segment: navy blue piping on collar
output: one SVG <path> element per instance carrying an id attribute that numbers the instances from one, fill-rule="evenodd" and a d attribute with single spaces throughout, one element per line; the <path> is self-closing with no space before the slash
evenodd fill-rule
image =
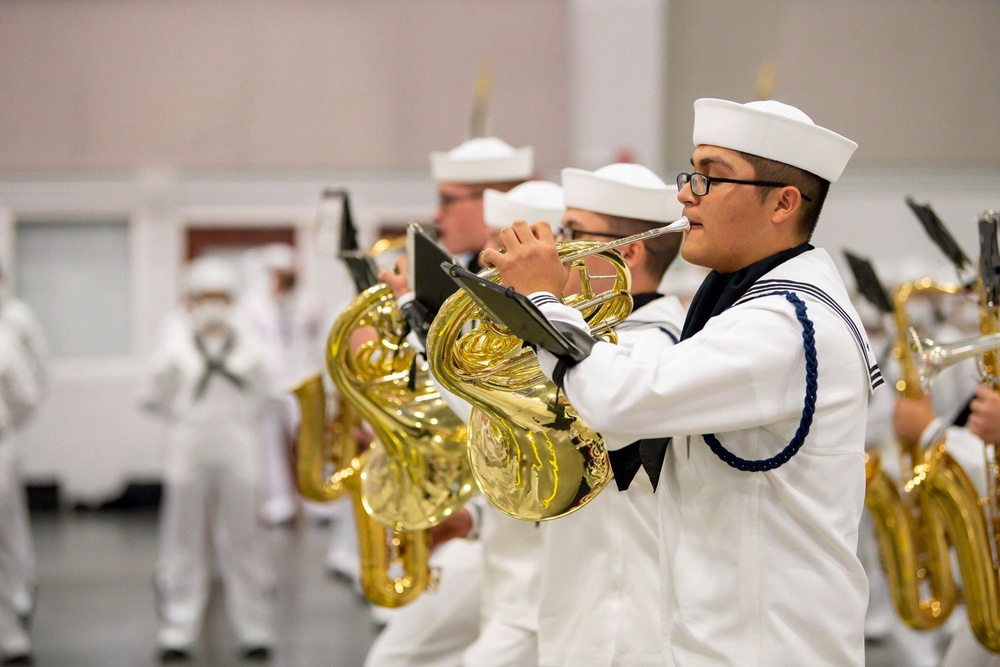
<path id="1" fill-rule="evenodd" d="M 854 321 L 837 301 L 820 288 L 812 284 L 795 281 L 770 279 L 759 281 L 747 291 L 746 295 L 733 305 L 738 305 L 754 298 L 766 295 L 760 293 L 770 290 L 770 294 L 779 293 L 775 290 L 787 290 L 793 292 L 803 292 L 816 298 L 829 307 L 844 320 L 853 335 L 867 367 L 872 392 L 884 383 L 881 371 L 876 361 L 872 359 L 866 340 Z"/>

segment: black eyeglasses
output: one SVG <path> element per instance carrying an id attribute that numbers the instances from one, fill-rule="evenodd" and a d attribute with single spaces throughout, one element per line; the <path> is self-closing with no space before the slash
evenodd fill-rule
<path id="1" fill-rule="evenodd" d="M 470 200 L 478 200 L 483 198 L 483 193 L 481 192 L 458 195 L 451 195 L 439 194 L 439 207 L 444 209 L 458 202 Z"/>
<path id="2" fill-rule="evenodd" d="M 581 236 L 586 236 L 599 237 L 611 239 L 617 239 L 626 238 L 627 235 L 616 234 L 597 232 L 563 226 L 558 229 L 558 234 L 564 239 L 572 241 L 579 240 Z"/>
<path id="3" fill-rule="evenodd" d="M 685 185 L 690 184 L 692 194 L 699 197 L 707 195 L 712 183 L 722 183 L 745 184 L 766 187 L 789 187 L 787 183 L 768 181 L 733 179 L 709 176 L 700 172 L 688 173 L 681 172 L 677 175 L 676 182 L 679 192 Z M 800 192 L 802 197 L 806 202 L 811 202 L 812 198 Z"/>

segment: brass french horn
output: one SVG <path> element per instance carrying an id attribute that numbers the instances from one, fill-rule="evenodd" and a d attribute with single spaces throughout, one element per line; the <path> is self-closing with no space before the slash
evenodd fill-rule
<path id="1" fill-rule="evenodd" d="M 405 321 L 388 286 L 378 284 L 361 293 L 339 316 L 330 333 L 327 356 L 329 375 L 344 398 L 375 431 L 376 437 L 361 474 L 361 492 L 366 511 L 382 524 L 395 530 L 418 531 L 437 524 L 463 505 L 476 491 L 466 454 L 466 426 L 446 405 L 428 376 L 427 367 L 407 342 Z M 368 340 L 355 347 L 351 343 L 352 336 L 369 332 Z"/>
<path id="2" fill-rule="evenodd" d="M 431 326 L 427 340 L 428 363 L 441 385 L 473 406 L 469 424 L 469 456 L 477 485 L 489 502 L 511 517 L 533 521 L 554 519 L 576 511 L 596 496 L 613 477 L 602 437 L 586 425 L 556 386 L 543 375 L 534 352 L 502 325 L 492 320 L 463 290 L 446 300 Z M 559 242 L 558 253 L 580 279 L 580 292 L 564 298 L 564 302 L 580 310 L 595 335 L 612 342 L 616 340 L 613 328 L 631 313 L 630 273 L 616 246 L 687 228 L 687 220 L 603 245 L 590 241 Z M 613 287 L 600 293 L 593 292 L 591 271 L 583 260 L 588 257 L 612 271 Z M 492 268 L 479 275 L 497 281 L 499 276 Z"/>

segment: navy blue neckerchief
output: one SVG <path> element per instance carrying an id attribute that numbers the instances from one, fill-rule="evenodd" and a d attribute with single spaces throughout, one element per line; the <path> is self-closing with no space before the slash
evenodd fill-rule
<path id="1" fill-rule="evenodd" d="M 228 335 L 218 356 L 214 357 L 210 355 L 201 336 L 196 332 L 194 337 L 196 348 L 205 363 L 205 368 L 196 386 L 194 398 L 195 402 L 202 400 L 212 376 L 216 373 L 230 382 L 241 392 L 245 390 L 245 380 L 241 377 L 227 368 L 226 361 L 235 346 L 236 340 L 234 333 Z"/>
<path id="2" fill-rule="evenodd" d="M 633 312 L 664 296 L 663 294 L 657 292 L 634 294 L 632 294 L 633 308 Z"/>
<path id="3" fill-rule="evenodd" d="M 681 337 L 682 341 L 693 336 L 704 328 L 710 318 L 721 313 L 734 304 L 762 277 L 783 263 L 814 248 L 811 244 L 805 243 L 764 258 L 733 273 L 723 274 L 713 270 L 706 277 L 694 297 L 687 313 Z M 641 466 L 646 472 L 655 491 L 657 487 L 667 447 L 671 441 L 669 437 L 637 440 L 622 449 L 608 453 L 617 485 L 620 491 L 627 489 Z"/>

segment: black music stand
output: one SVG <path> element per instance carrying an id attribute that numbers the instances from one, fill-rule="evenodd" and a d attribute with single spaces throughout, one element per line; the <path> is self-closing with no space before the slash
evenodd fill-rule
<path id="1" fill-rule="evenodd" d="M 846 249 L 843 252 L 848 261 L 851 271 L 854 276 L 858 290 L 863 297 L 882 313 L 891 314 L 893 310 L 892 302 L 888 292 L 877 276 L 871 260 L 859 256 Z"/>
<path id="2" fill-rule="evenodd" d="M 408 282 L 413 292 L 415 300 L 429 313 L 431 321 L 446 300 L 457 291 L 456 283 L 439 269 L 442 263 L 451 263 L 455 260 L 416 224 L 411 224 L 407 230 Z"/>
<path id="3" fill-rule="evenodd" d="M 905 201 L 921 223 L 925 231 L 933 242 L 945 255 L 961 274 L 972 270 L 973 263 L 960 247 L 954 237 L 930 206 L 930 204 L 918 204 L 913 198 L 908 196 Z"/>

